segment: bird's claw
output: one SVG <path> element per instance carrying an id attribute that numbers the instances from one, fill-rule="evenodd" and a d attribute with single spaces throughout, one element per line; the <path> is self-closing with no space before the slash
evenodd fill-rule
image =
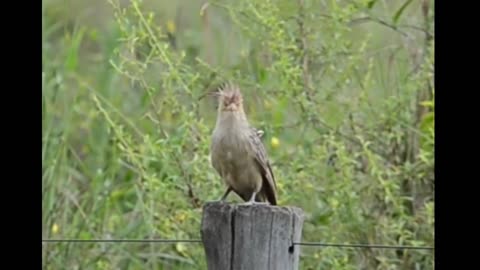
<path id="1" fill-rule="evenodd" d="M 253 201 L 249 201 L 247 202 L 239 204 L 242 205 L 247 206 L 258 205 L 268 205 L 268 203 L 266 202 L 259 202 Z"/>

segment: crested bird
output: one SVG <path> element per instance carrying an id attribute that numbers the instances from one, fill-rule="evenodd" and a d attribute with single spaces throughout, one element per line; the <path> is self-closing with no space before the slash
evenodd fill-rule
<path id="1" fill-rule="evenodd" d="M 210 149 L 211 163 L 214 168 L 220 176 L 226 186 L 226 190 L 219 201 L 224 201 L 232 190 L 244 200 L 246 205 L 259 204 L 266 204 L 277 205 L 276 181 L 264 146 L 261 140 L 264 132 L 251 126 L 244 111 L 242 95 L 238 86 L 231 83 L 226 83 L 214 94 L 218 99 L 218 107 L 216 124 L 212 136 Z"/>

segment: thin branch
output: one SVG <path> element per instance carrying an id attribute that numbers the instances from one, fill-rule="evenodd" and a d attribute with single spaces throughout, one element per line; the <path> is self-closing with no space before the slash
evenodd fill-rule
<path id="1" fill-rule="evenodd" d="M 356 24 L 372 21 L 378 23 L 395 31 L 408 38 L 410 38 L 410 36 L 405 32 L 399 29 L 399 27 L 395 25 L 389 23 L 381 19 L 368 16 L 366 17 L 364 17 L 351 20 L 348 24 L 350 25 L 348 26 L 352 26 Z"/>

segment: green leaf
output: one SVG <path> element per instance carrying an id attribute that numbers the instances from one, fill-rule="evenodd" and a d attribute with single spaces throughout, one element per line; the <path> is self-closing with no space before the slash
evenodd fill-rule
<path id="1" fill-rule="evenodd" d="M 429 129 L 434 127 L 434 114 L 435 113 L 431 112 L 427 114 L 423 117 L 423 118 L 420 124 L 420 129 L 423 133 L 427 134 L 427 133 Z"/>
<path id="2" fill-rule="evenodd" d="M 267 72 L 265 68 L 259 68 L 258 73 L 258 77 L 259 83 L 264 83 L 266 81 L 267 77 Z"/>
<path id="3" fill-rule="evenodd" d="M 393 17 L 393 21 L 395 25 L 398 21 L 400 17 L 404 11 L 412 1 L 413 0 L 407 0 L 395 13 Z"/>
<path id="4" fill-rule="evenodd" d="M 277 108 L 274 112 L 273 119 L 274 124 L 276 125 L 280 125 L 283 123 L 284 119 L 284 113 L 289 104 L 287 99 L 280 99 L 276 105 L 276 109 Z"/>
<path id="5" fill-rule="evenodd" d="M 425 107 L 429 107 L 432 108 L 434 107 L 434 103 L 433 100 L 428 100 L 430 101 L 424 101 L 419 104 L 423 106 Z"/>
<path id="6" fill-rule="evenodd" d="M 432 111 L 424 116 L 420 124 L 420 129 L 422 133 L 426 135 L 426 137 L 422 136 L 420 140 L 420 148 L 425 152 L 424 155 L 428 155 L 423 158 L 423 159 L 427 160 L 431 158 L 431 155 L 433 155 L 434 147 L 434 136 L 433 132 L 434 126 L 434 114 Z"/>
<path id="7" fill-rule="evenodd" d="M 74 36 L 72 41 L 68 50 L 68 53 L 66 57 L 65 63 L 67 70 L 71 72 L 75 70 L 77 68 L 78 62 L 79 48 L 84 34 L 86 29 L 85 28 L 81 28 Z"/>
<path id="8" fill-rule="evenodd" d="M 92 236 L 89 232 L 85 231 L 81 231 L 79 234 L 79 239 L 84 240 L 89 240 L 93 237 Z"/>
<path id="9" fill-rule="evenodd" d="M 376 4 L 377 0 L 372 0 L 367 3 L 367 7 L 368 9 L 372 9 L 375 4 Z"/>

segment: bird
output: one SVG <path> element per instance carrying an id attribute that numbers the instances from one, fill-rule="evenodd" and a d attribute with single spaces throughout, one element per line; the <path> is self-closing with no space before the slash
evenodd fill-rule
<path id="1" fill-rule="evenodd" d="M 222 179 L 226 187 L 226 191 L 218 201 L 225 201 L 228 195 L 233 191 L 243 199 L 245 205 L 264 204 L 277 205 L 277 189 L 276 182 L 266 150 L 261 140 L 264 134 L 262 130 L 256 128 L 250 125 L 244 110 L 242 94 L 238 85 L 228 82 L 221 86 L 214 94 L 218 100 L 217 117 L 215 127 L 212 134 L 210 149 L 211 164 Z"/>

